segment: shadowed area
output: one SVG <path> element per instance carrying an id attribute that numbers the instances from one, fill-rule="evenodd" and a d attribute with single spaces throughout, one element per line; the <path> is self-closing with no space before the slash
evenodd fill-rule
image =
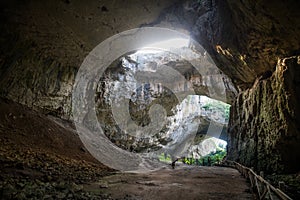
<path id="1" fill-rule="evenodd" d="M 131 0 L 43 0 L 1 0 L 0 8 L 0 199 L 136 199 L 250 199 L 247 182 L 234 169 L 199 166 L 220 165 L 222 160 L 243 165 L 257 174 L 263 174 L 265 180 L 294 199 L 300 199 L 300 41 L 300 0 L 258 0 L 153 0 L 149 1 Z M 132 167 L 154 169 L 158 166 L 166 167 L 159 171 L 147 174 L 116 173 L 115 169 L 133 171 Z M 178 37 L 171 38 L 167 32 L 142 35 L 146 29 L 172 30 Z M 86 59 L 97 46 L 110 38 L 114 39 L 89 59 Z M 104 133 L 96 129 L 88 144 L 84 143 L 81 136 L 88 136 L 95 127 L 101 128 Z M 163 51 L 148 48 L 162 43 L 169 47 Z M 78 118 L 87 129 L 75 131 Z M 94 66 L 106 68 L 105 73 L 90 70 Z M 212 137 L 224 139 L 227 145 L 219 145 Z M 81 87 L 77 87 L 77 77 L 83 77 Z M 204 96 L 214 99 L 210 103 L 201 100 Z M 167 163 L 178 161 L 174 170 Z M 128 34 L 130 30 L 139 30 L 134 34 Z M 87 64 L 86 70 L 82 70 L 83 63 Z M 121 150 L 112 155 L 112 150 Z M 106 157 L 92 157 L 98 154 Z M 100 134 L 101 144 L 97 144 Z M 117 165 L 127 165 L 123 169 Z"/>
<path id="2" fill-rule="evenodd" d="M 92 198 L 94 196 L 83 190 L 81 184 L 98 179 L 114 171 L 103 165 L 89 154 L 83 146 L 71 123 L 52 116 L 39 113 L 21 105 L 8 100 L 0 99 L 0 181 L 0 199 L 41 199 L 46 196 L 56 199 L 60 199 L 69 196 L 70 199 L 75 199 Z"/>

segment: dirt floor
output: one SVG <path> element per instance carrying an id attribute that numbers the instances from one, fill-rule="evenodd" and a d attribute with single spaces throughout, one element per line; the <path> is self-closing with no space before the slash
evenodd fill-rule
<path id="1" fill-rule="evenodd" d="M 84 147 L 72 125 L 69 121 L 62 120 L 50 115 L 43 114 L 11 101 L 0 99 L 0 200 L 15 199 L 87 199 L 183 199 L 253 199 L 247 182 L 235 169 L 216 167 L 193 167 L 181 164 L 177 166 L 174 170 L 168 165 L 162 170 L 146 174 L 119 173 L 103 165 L 92 157 Z"/>
<path id="2" fill-rule="evenodd" d="M 166 200 L 176 200 L 201 199 L 205 200 L 212 199 L 226 199 L 230 200 L 235 199 L 253 199 L 253 196 L 250 192 L 248 183 L 240 174 L 237 170 L 231 168 L 217 167 L 206 167 L 190 166 L 181 164 L 173 170 L 168 166 L 164 169 L 150 173 L 142 174 L 116 173 L 118 174 L 105 177 L 99 182 L 83 186 L 88 190 L 92 191 L 102 187 L 102 193 L 107 194 L 114 199 L 121 199 Z"/>

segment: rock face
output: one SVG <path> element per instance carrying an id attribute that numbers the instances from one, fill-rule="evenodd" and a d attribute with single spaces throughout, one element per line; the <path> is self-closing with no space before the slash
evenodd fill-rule
<path id="1" fill-rule="evenodd" d="M 111 1 L 90 1 L 88 4 L 80 1 L 55 1 L 37 2 L 25 1 L 21 3 L 17 1 L 1 2 L 0 44 L 1 48 L 0 63 L 0 92 L 1 96 L 15 101 L 36 109 L 45 110 L 64 118 L 69 119 L 71 115 L 71 93 L 76 73 L 85 57 L 94 47 L 107 38 L 118 33 L 129 29 L 136 28 L 142 24 L 150 23 L 157 18 L 164 8 L 171 5 L 171 1 L 142 2 L 133 0 L 129 2 L 121 2 L 115 3 Z"/>
<path id="2" fill-rule="evenodd" d="M 92 1 L 87 4 L 75 1 L 63 1 L 55 2 L 51 1 L 43 3 L 35 2 L 25 2 L 21 5 L 17 2 L 5 3 L 3 1 L 1 16 L 3 20 L 1 24 L 1 35 L 0 78 L 1 82 L 0 91 L 1 96 L 37 109 L 43 110 L 64 118 L 69 119 L 71 115 L 71 93 L 76 73 L 85 57 L 94 47 L 107 38 L 120 32 L 142 26 L 152 26 L 167 27 L 188 33 L 198 17 L 202 18 L 202 11 L 197 15 L 197 9 L 206 9 L 207 3 L 201 4 L 191 1 L 176 3 L 167 0 L 147 3 L 131 0 L 130 3 L 124 3 L 114 4 L 109 1 L 100 3 L 96 1 Z M 235 97 L 235 89 L 230 80 L 224 76 L 224 80 L 228 88 L 227 92 L 228 102 L 232 102 Z M 217 7 L 213 13 L 218 13 Z M 193 74 L 192 70 L 186 74 Z M 180 13 L 184 15 L 182 19 Z"/>
<path id="3" fill-rule="evenodd" d="M 214 109 L 211 102 L 220 105 L 225 105 L 219 102 L 200 95 L 203 94 L 209 96 L 209 88 L 213 85 L 211 81 L 213 79 L 210 75 L 200 74 L 190 74 L 197 70 L 191 70 L 191 64 L 168 52 L 161 51 L 153 53 L 145 53 L 139 51 L 133 54 L 128 54 L 112 64 L 106 71 L 98 83 L 95 96 L 97 117 L 105 134 L 114 144 L 123 149 L 136 152 L 146 152 L 160 149 L 172 155 L 179 157 L 183 155 L 191 144 L 199 144 L 206 134 L 209 137 L 218 137 L 227 140 L 227 133 L 228 113 L 223 109 Z M 151 113 L 156 104 L 162 105 L 162 109 L 156 111 L 154 115 Z M 226 81 L 226 76 L 220 73 L 219 83 L 225 84 L 221 81 Z M 220 96 L 224 95 L 229 88 L 224 87 Z M 170 70 L 175 68 L 179 73 Z M 161 117 L 157 124 L 155 121 Z M 164 109 L 165 113 L 160 110 Z"/>
<path id="4" fill-rule="evenodd" d="M 288 69 L 281 71 L 282 63 L 273 72 L 278 58 L 298 55 L 300 47 L 299 1 L 294 0 L 258 1 L 245 0 L 241 1 L 193 0 L 179 1 L 167 0 L 141 1 L 137 0 L 123 1 L 112 1 L 108 0 L 83 2 L 75 0 L 58 1 L 21 1 L 0 1 L 0 31 L 0 96 L 56 115 L 67 119 L 71 119 L 71 93 L 74 79 L 80 65 L 86 56 L 94 47 L 107 38 L 120 32 L 134 28 L 146 26 L 166 27 L 188 33 L 205 48 L 217 65 L 230 79 L 223 80 L 227 85 L 229 102 L 236 98 L 235 87 L 239 88 L 240 93 L 232 108 L 232 112 L 229 145 L 229 155 L 236 160 L 240 159 L 242 163 L 271 171 L 294 171 L 299 170 L 296 165 L 299 154 L 295 146 L 299 140 L 299 111 L 297 103 L 299 99 L 299 92 L 295 59 L 284 60 Z"/>
<path id="5" fill-rule="evenodd" d="M 197 17 L 191 30 L 193 35 L 204 47 L 210 54 L 218 64 L 219 68 L 232 79 L 236 86 L 242 89 L 250 88 L 257 77 L 269 70 L 273 71 L 278 57 L 282 58 L 291 56 L 298 52 L 300 48 L 299 40 L 300 34 L 300 28 L 297 20 L 300 18 L 298 10 L 299 6 L 299 1 L 274 1 L 271 3 L 265 0 L 259 2 L 250 0 L 242 1 L 229 0 L 225 1 L 219 1 L 210 0 L 206 1 L 200 1 L 200 5 L 194 7 Z"/>
<path id="6" fill-rule="evenodd" d="M 143 26 L 156 26 L 172 28 L 180 31 L 187 32 L 203 46 L 213 58 L 220 69 L 232 79 L 235 85 L 243 89 L 249 88 L 257 77 L 269 70 L 273 71 L 277 58 L 282 58 L 294 55 L 300 48 L 298 40 L 300 36 L 299 25 L 296 21 L 299 17 L 298 7 L 299 1 L 277 1 L 270 3 L 266 1 L 224 1 L 206 0 L 202 1 L 190 0 L 175 3 L 170 0 L 160 1 L 143 2 L 132 0 L 128 2 L 113 3 L 109 1 L 92 1 L 87 4 L 79 1 L 48 1 L 41 3 L 27 1 L 21 4 L 16 1 L 2 3 L 1 17 L 3 21 L 1 25 L 1 55 L 0 59 L 1 67 L 1 95 L 32 107 L 45 108 L 54 112 L 60 112 L 65 119 L 70 115 L 70 92 L 75 74 L 84 58 L 92 48 L 108 37 L 126 30 Z M 232 93 L 231 99 L 235 97 Z"/>
<path id="7" fill-rule="evenodd" d="M 237 100 L 232 107 L 231 116 L 229 125 L 228 158 L 234 160 L 238 161 L 248 166 L 253 166 L 258 170 L 262 170 L 269 173 L 276 172 L 286 172 L 291 173 L 300 171 L 298 162 L 300 158 L 300 151 L 299 147 L 300 139 L 300 106 L 299 108 L 300 95 L 299 79 L 300 67 L 299 56 L 279 60 L 275 72 L 257 79 L 253 87 L 239 94 Z"/>

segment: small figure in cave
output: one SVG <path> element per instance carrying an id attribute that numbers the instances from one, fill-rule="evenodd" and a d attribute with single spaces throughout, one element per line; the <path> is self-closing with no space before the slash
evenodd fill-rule
<path id="1" fill-rule="evenodd" d="M 195 160 L 197 166 L 200 165 L 199 159 L 197 157 Z"/>
<path id="2" fill-rule="evenodd" d="M 172 161 L 171 165 L 173 170 L 174 168 L 175 170 L 175 164 L 178 160 L 178 159 L 177 157 L 174 161 Z"/>

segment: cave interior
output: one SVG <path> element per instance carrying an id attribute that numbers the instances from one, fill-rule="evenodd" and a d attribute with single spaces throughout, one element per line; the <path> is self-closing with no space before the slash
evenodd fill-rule
<path id="1" fill-rule="evenodd" d="M 263 172 L 265 179 L 275 186 L 281 185 L 281 189 L 296 200 L 300 197 L 300 103 L 300 3 L 296 0 L 279 1 L 223 0 L 162 0 L 140 1 L 136 0 L 102 1 L 56 0 L 52 1 L 13 0 L 0 2 L 1 16 L 0 31 L 0 163 L 0 199 L 105 199 L 110 197 L 83 186 L 122 171 L 148 172 L 168 165 L 179 158 L 178 165 L 208 166 L 208 155 L 214 156 L 216 165 L 225 160 L 237 162 L 252 169 L 259 174 Z M 102 184 L 100 188 L 110 188 Z M 216 157 L 221 152 L 223 157 Z"/>

